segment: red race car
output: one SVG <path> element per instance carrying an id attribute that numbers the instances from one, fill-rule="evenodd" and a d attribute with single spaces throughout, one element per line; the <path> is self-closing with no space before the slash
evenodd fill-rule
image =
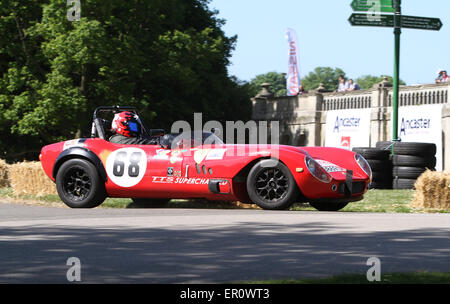
<path id="1" fill-rule="evenodd" d="M 130 198 L 134 201 L 160 205 L 172 199 L 186 199 L 205 198 L 210 200 L 237 201 L 256 204 L 263 209 L 276 210 L 288 209 L 294 202 L 308 202 L 315 208 L 322 211 L 336 211 L 345 207 L 348 203 L 361 200 L 371 181 L 372 173 L 368 162 L 359 154 L 342 149 L 321 147 L 298 147 L 278 145 L 247 145 L 225 144 L 211 132 L 190 132 L 175 134 L 164 134 L 164 130 L 149 130 L 140 119 L 142 137 L 158 139 L 159 145 L 123 145 L 109 142 L 111 123 L 102 117 L 123 111 L 137 112 L 134 107 L 115 107 L 101 107 L 95 110 L 93 120 L 92 137 L 66 141 L 48 145 L 42 148 L 40 159 L 45 173 L 56 183 L 58 194 L 63 202 L 73 208 L 92 208 L 100 205 L 107 197 Z"/>

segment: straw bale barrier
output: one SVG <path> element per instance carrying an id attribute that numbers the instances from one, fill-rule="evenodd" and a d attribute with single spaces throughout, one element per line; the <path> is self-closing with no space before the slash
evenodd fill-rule
<path id="1" fill-rule="evenodd" d="M 7 164 L 4 160 L 0 159 L 0 188 L 7 187 L 9 187 L 8 171 L 9 167 Z"/>
<path id="2" fill-rule="evenodd" d="M 30 195 L 41 196 L 51 194 L 57 194 L 56 186 L 46 175 L 43 170 L 40 162 L 23 162 L 21 163 L 17 163 L 9 166 L 9 178 L 11 186 L 13 189 L 14 195 Z"/>
<path id="3" fill-rule="evenodd" d="M 414 198 L 411 203 L 411 207 L 416 208 L 434 209 L 443 210 L 450 210 L 450 172 L 435 172 L 428 170 L 418 178 L 415 184 L 416 189 Z"/>

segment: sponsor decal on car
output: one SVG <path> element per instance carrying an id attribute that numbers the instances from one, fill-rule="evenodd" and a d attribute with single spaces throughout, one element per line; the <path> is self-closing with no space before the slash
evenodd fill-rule
<path id="1" fill-rule="evenodd" d="M 330 162 L 323 160 L 316 160 L 328 173 L 337 172 L 341 172 L 346 171 L 345 169 L 334 164 Z"/>
<path id="2" fill-rule="evenodd" d="M 72 140 L 69 140 L 64 142 L 63 149 L 64 150 L 74 147 L 84 147 L 84 142 L 87 140 L 85 139 L 76 139 Z"/>
<path id="3" fill-rule="evenodd" d="M 172 176 L 174 175 L 174 171 L 173 167 L 168 167 L 167 170 L 167 176 L 171 177 Z"/>
<path id="4" fill-rule="evenodd" d="M 210 179 L 206 178 L 192 178 L 172 177 L 170 176 L 160 177 L 155 176 L 151 178 L 153 183 L 166 184 L 184 184 L 207 185 Z"/>
<path id="5" fill-rule="evenodd" d="M 208 154 L 210 150 L 211 149 L 200 149 L 196 151 L 195 151 L 194 155 L 194 159 L 197 164 L 199 164 L 205 159 Z"/>
<path id="6" fill-rule="evenodd" d="M 205 159 L 208 160 L 222 160 L 226 151 L 228 150 L 224 149 L 214 149 L 209 151 Z"/>

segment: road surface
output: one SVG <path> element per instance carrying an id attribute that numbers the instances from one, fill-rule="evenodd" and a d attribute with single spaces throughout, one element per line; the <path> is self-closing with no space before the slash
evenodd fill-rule
<path id="1" fill-rule="evenodd" d="M 81 263 L 81 282 L 90 283 L 218 283 L 261 279 L 326 277 L 331 275 L 345 273 L 358 273 L 365 274 L 370 267 L 366 265 L 368 258 L 377 256 L 381 261 L 381 272 L 450 271 L 450 214 L 393 214 L 294 212 L 276 212 L 256 210 L 149 209 L 105 209 L 79 210 L 0 203 L 0 283 L 67 283 L 66 274 L 70 267 L 66 265 L 68 258 L 77 257 Z"/>

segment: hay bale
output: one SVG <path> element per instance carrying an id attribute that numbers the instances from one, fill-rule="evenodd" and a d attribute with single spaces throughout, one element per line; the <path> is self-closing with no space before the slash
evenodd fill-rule
<path id="1" fill-rule="evenodd" d="M 416 192 L 413 201 L 409 204 L 414 208 L 432 209 L 443 210 L 450 210 L 450 172 L 435 172 L 428 170 L 418 178 L 415 184 Z"/>
<path id="2" fill-rule="evenodd" d="M 43 170 L 40 162 L 23 162 L 10 165 L 9 170 L 9 177 L 10 183 L 15 195 L 31 195 L 40 196 L 52 194 L 57 194 L 56 187 L 55 183 L 50 180 Z"/>
<path id="3" fill-rule="evenodd" d="M 0 159 L 0 188 L 8 187 L 10 186 L 8 177 L 8 173 L 9 167 L 7 163 L 4 160 Z"/>

